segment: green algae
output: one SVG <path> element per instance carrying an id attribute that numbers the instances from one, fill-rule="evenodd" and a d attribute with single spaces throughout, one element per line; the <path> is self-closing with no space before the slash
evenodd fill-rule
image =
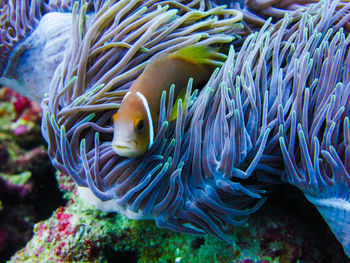
<path id="1" fill-rule="evenodd" d="M 32 174 L 30 171 L 23 171 L 23 172 L 16 174 L 10 174 L 0 173 L 0 177 L 5 178 L 3 179 L 7 180 L 12 183 L 18 185 L 22 185 L 26 184 L 29 180 L 31 178 Z"/>
<path id="2" fill-rule="evenodd" d="M 1 102 L 0 105 L 0 118 L 1 120 L 0 133 L 6 132 L 6 131 L 10 130 L 12 124 L 16 117 L 16 115 L 14 107 L 12 102 Z"/>
<path id="3" fill-rule="evenodd" d="M 128 219 L 122 215 L 114 213 L 106 213 L 99 211 L 88 205 L 74 194 L 68 206 L 59 208 L 48 220 L 36 224 L 34 228 L 34 236 L 24 249 L 16 253 L 10 262 L 43 262 L 47 260 L 51 262 L 108 262 L 126 253 L 133 254 L 138 263 L 165 262 L 193 262 L 242 262 L 247 258 L 255 262 L 279 262 L 278 258 L 273 259 L 267 255 L 263 255 L 259 247 L 259 241 L 251 242 L 254 226 L 247 225 L 231 229 L 231 239 L 240 241 L 233 245 L 222 241 L 211 235 L 188 235 L 158 228 L 154 222 L 145 220 L 137 221 Z"/>

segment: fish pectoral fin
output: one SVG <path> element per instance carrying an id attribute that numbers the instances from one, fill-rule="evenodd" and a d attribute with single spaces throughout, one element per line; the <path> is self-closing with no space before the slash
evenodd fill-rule
<path id="1" fill-rule="evenodd" d="M 179 93 L 175 102 L 172 108 L 170 119 L 170 122 L 176 119 L 177 117 L 178 110 L 178 106 L 181 100 L 182 106 L 182 111 L 184 111 L 187 105 L 186 93 L 187 89 L 188 88 L 183 88 Z"/>

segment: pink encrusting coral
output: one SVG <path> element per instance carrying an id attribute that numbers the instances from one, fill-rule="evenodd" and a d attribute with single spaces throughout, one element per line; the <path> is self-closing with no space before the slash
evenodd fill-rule
<path id="1" fill-rule="evenodd" d="M 41 239 L 45 237 L 45 243 L 39 244 L 37 249 L 35 251 L 33 258 L 39 258 L 40 254 L 44 252 L 46 244 L 46 242 L 51 243 L 55 242 L 56 244 L 55 248 L 51 250 L 50 254 L 47 256 L 47 260 L 54 262 L 60 262 L 53 258 L 58 258 L 65 259 L 63 248 L 66 247 L 66 242 L 63 240 L 66 240 L 68 236 L 74 235 L 77 231 L 77 227 L 71 224 L 71 219 L 72 215 L 65 212 L 65 207 L 60 207 L 55 213 L 52 219 L 55 219 L 57 224 L 50 226 L 45 225 L 47 224 L 39 223 L 36 225 L 34 230 L 37 236 Z"/>

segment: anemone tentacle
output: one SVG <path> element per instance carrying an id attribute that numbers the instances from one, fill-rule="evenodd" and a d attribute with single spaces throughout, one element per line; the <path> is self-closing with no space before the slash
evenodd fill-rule
<path id="1" fill-rule="evenodd" d="M 285 0 L 266 0 L 262 1 L 254 0 L 214 0 L 213 2 L 217 4 L 225 4 L 232 8 L 239 10 L 244 15 L 244 20 L 253 31 L 256 31 L 260 29 L 271 16 L 274 21 L 272 22 L 277 24 L 280 19 L 284 18 L 285 15 L 294 13 L 294 15 L 301 14 L 306 11 L 314 13 L 317 20 L 321 20 L 331 26 L 337 29 L 343 26 L 349 33 L 350 29 L 350 24 L 349 1 L 345 0 L 341 1 L 325 0 L 320 1 L 314 0 L 297 0 L 293 1 Z M 333 10 L 327 14 L 335 14 L 331 16 L 322 16 L 316 14 L 324 13 L 319 11 L 325 6 Z"/>

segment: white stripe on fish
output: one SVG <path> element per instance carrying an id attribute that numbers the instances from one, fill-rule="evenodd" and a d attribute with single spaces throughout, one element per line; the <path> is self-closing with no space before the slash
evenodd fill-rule
<path id="1" fill-rule="evenodd" d="M 150 149 L 153 143 L 154 139 L 153 121 L 152 118 L 149 106 L 146 98 L 143 94 L 138 91 L 137 90 L 136 94 L 138 98 L 140 98 L 146 111 L 149 123 L 149 145 L 148 149 Z"/>

